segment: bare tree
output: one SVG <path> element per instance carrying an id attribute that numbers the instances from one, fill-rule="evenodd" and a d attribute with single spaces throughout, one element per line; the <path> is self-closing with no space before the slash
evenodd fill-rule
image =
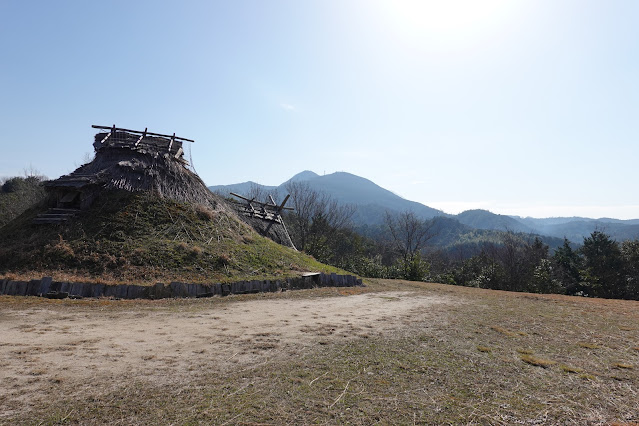
<path id="1" fill-rule="evenodd" d="M 436 221 L 426 221 L 417 217 L 414 212 L 408 210 L 401 213 L 394 215 L 387 211 L 385 215 L 385 224 L 390 234 L 394 248 L 398 251 L 405 264 L 411 261 L 425 246 L 429 240 L 435 236 L 434 227 Z"/>
<path id="2" fill-rule="evenodd" d="M 248 191 L 245 195 L 248 198 L 260 202 L 269 204 L 276 203 L 280 202 L 279 197 L 277 190 L 273 191 L 269 191 L 263 186 L 257 183 L 251 182 Z"/>
<path id="3" fill-rule="evenodd" d="M 251 182 L 248 192 L 246 195 L 247 198 L 257 201 L 262 202 L 266 202 L 267 194 L 263 187 L 257 183 Z"/>
<path id="4" fill-rule="evenodd" d="M 34 179 L 38 181 L 41 181 L 46 180 L 46 176 L 45 176 L 37 169 L 31 164 L 29 166 L 24 168 L 23 171 L 24 177 L 27 179 Z"/>
<path id="5" fill-rule="evenodd" d="M 318 233 L 327 234 L 333 230 L 347 227 L 355 211 L 355 207 L 347 204 L 340 204 L 328 194 L 315 190 L 306 182 L 297 182 L 293 181 L 286 184 L 286 190 L 290 194 L 291 204 L 294 209 L 294 213 L 289 215 L 289 221 L 293 230 L 293 238 L 297 248 L 304 251 L 308 246 L 309 240 Z"/>

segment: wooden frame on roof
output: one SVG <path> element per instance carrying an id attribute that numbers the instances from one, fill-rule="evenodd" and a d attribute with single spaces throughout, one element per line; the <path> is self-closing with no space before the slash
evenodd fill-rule
<path id="1" fill-rule="evenodd" d="M 141 135 L 146 136 L 155 136 L 168 138 L 173 140 L 177 140 L 190 142 L 194 143 L 196 141 L 181 137 L 175 136 L 175 132 L 173 135 L 160 134 L 158 133 L 148 132 L 146 128 L 144 131 L 140 131 L 121 128 L 117 128 L 114 124 L 112 127 L 106 126 L 92 125 L 92 128 L 105 130 L 109 130 L 110 134 L 114 133 L 118 131 Z"/>

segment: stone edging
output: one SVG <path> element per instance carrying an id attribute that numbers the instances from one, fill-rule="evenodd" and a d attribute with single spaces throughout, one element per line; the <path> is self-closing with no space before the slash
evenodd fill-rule
<path id="1" fill-rule="evenodd" d="M 194 284 L 175 282 L 168 284 L 159 283 L 149 286 L 120 284 L 116 285 L 109 285 L 94 283 L 75 283 L 55 281 L 50 277 L 28 281 L 18 281 L 6 279 L 0 279 L 0 295 L 38 296 L 52 298 L 63 298 L 108 297 L 118 299 L 149 299 L 201 297 L 224 296 L 231 294 L 244 294 L 264 292 L 272 292 L 320 287 L 350 287 L 363 285 L 361 279 L 351 275 L 345 275 L 318 273 L 304 276 L 279 280 L 264 280 L 242 281 L 226 284 Z"/>

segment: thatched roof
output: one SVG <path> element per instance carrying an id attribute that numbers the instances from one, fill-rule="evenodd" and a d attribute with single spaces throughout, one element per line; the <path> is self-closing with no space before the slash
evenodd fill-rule
<path id="1" fill-rule="evenodd" d="M 95 158 L 90 162 L 80 167 L 73 172 L 51 181 L 45 182 L 45 186 L 52 196 L 58 207 L 68 208 L 70 203 L 75 203 L 73 208 L 80 209 L 88 208 L 101 191 L 110 190 L 140 191 L 151 192 L 160 197 L 182 202 L 199 204 L 226 211 L 234 210 L 241 219 L 259 233 L 282 245 L 295 248 L 279 213 L 274 206 L 263 204 L 260 211 L 255 211 L 252 207 L 248 209 L 245 204 L 232 202 L 228 204 L 210 191 L 196 173 L 188 168 L 188 163 L 184 158 L 182 141 L 193 142 L 187 139 L 128 130 L 113 128 L 96 134 L 94 140 Z"/>
<path id="2" fill-rule="evenodd" d="M 51 190 L 72 190 L 81 191 L 90 189 L 103 190 L 149 191 L 161 196 L 183 202 L 215 205 L 217 197 L 213 195 L 196 173 L 187 168 L 188 163 L 183 159 L 182 142 L 170 138 L 138 135 L 123 131 L 103 132 L 96 134 L 94 143 L 95 157 L 92 161 L 80 167 L 70 174 L 45 183 L 45 186 Z"/>

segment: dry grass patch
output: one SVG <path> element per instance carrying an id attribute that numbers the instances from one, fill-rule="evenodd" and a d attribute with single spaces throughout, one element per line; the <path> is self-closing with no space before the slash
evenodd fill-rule
<path id="1" fill-rule="evenodd" d="M 518 334 L 515 332 L 513 332 L 505 328 L 497 326 L 490 326 L 490 329 L 497 332 L 507 336 L 510 337 L 517 337 Z"/>
<path id="2" fill-rule="evenodd" d="M 116 302 L 104 305 L 79 301 L 51 301 L 0 306 L 0 319 L 20 318 L 15 324 L 37 324 L 35 313 L 47 311 L 47 325 L 54 333 L 71 323 L 70 334 L 99 319 L 127 319 L 139 329 L 152 313 L 160 316 L 158 323 L 147 324 L 150 335 L 163 336 L 163 340 L 150 351 L 142 350 L 141 335 L 110 350 L 126 355 L 126 351 L 138 349 L 135 357 L 96 360 L 96 370 L 76 368 L 82 360 L 94 357 L 87 344 L 77 345 L 67 359 L 66 352 L 55 354 L 71 367 L 67 370 L 50 368 L 51 352 L 23 354 L 28 357 L 39 357 L 47 372 L 27 383 L 20 377 L 24 362 L 8 352 L 43 344 L 28 327 L 17 329 L 19 346 L 0 346 L 7 363 L 3 372 L 15 371 L 15 381 L 5 381 L 23 394 L 19 397 L 7 392 L 1 395 L 0 424 L 55 424 L 63 421 L 72 424 L 203 424 L 601 424 L 639 422 L 639 401 L 629 396 L 639 388 L 639 370 L 612 366 L 617 360 L 634 367 L 639 361 L 638 345 L 639 330 L 621 330 L 621 326 L 639 322 L 639 303 L 558 296 L 531 295 L 404 281 L 370 280 L 367 287 L 354 289 L 338 288 L 208 299 Z M 338 304 L 363 297 L 365 292 L 408 292 L 409 296 L 385 293 L 368 296 L 377 303 L 373 309 L 363 308 L 333 316 L 316 307 Z M 270 303 L 298 306 L 285 321 L 276 320 L 265 314 Z M 444 298 L 450 302 L 438 305 L 417 305 L 401 310 L 411 301 Z M 59 346 L 87 337 L 76 333 L 55 344 Z M 248 306 L 256 303 L 259 321 L 249 320 Z M 578 344 L 593 341 L 600 343 L 598 350 L 586 350 Z M 90 379 L 73 377 L 74 372 L 94 374 Z M 124 374 L 109 369 L 109 365 L 126 367 Z M 230 311 L 241 312 L 230 321 Z M 359 317 L 359 324 L 344 322 Z M 284 334 L 296 332 L 293 341 Z M 142 359 L 158 352 L 157 358 Z"/>
<path id="3" fill-rule="evenodd" d="M 589 380 L 590 381 L 595 380 L 595 376 L 590 374 L 585 373 L 582 373 L 578 374 L 578 377 L 585 380 Z"/>
<path id="4" fill-rule="evenodd" d="M 555 361 L 539 358 L 530 354 L 521 354 L 520 359 L 526 363 L 531 365 L 540 367 L 547 368 L 558 363 Z"/>
<path id="5" fill-rule="evenodd" d="M 564 372 L 567 373 L 578 374 L 583 372 L 583 370 L 579 368 L 574 367 L 562 364 L 558 367 Z"/>
<path id="6" fill-rule="evenodd" d="M 632 369 L 634 368 L 633 365 L 625 363 L 617 362 L 613 364 L 614 367 L 620 369 Z"/>

